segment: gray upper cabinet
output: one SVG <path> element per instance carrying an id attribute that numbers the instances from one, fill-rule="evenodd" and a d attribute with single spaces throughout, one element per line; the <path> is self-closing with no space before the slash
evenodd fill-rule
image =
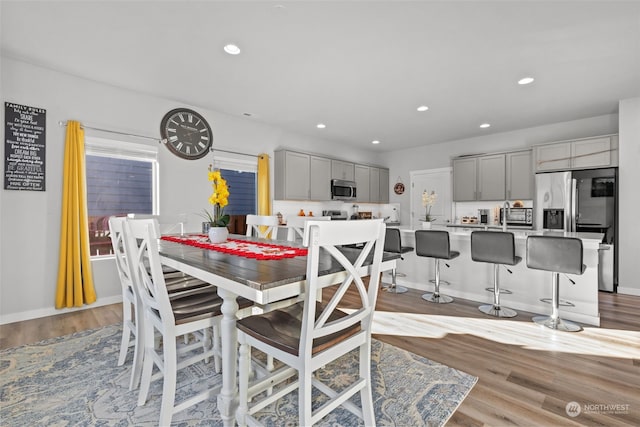
<path id="1" fill-rule="evenodd" d="M 468 201 L 496 201 L 516 199 L 532 199 L 533 187 L 532 158 L 530 150 L 453 159 L 453 200 L 457 202 Z"/>
<path id="2" fill-rule="evenodd" d="M 506 199 L 510 200 L 515 199 L 533 199 L 533 191 L 534 183 L 532 167 L 532 150 L 525 151 L 506 153 Z"/>
<path id="3" fill-rule="evenodd" d="M 477 190 L 477 200 L 486 201 L 505 200 L 505 154 L 497 154 L 495 155 L 483 156 L 477 158 L 478 164 L 478 178 L 476 190 Z"/>
<path id="4" fill-rule="evenodd" d="M 274 199 L 279 200 L 312 200 L 323 201 L 331 199 L 330 191 L 331 165 L 330 159 L 291 151 L 282 150 L 275 152 L 274 165 Z"/>
<path id="5" fill-rule="evenodd" d="M 343 180 L 354 181 L 354 163 L 347 162 L 339 160 L 331 159 L 331 179 L 339 179 Z"/>
<path id="6" fill-rule="evenodd" d="M 306 154 L 288 151 L 276 151 L 274 161 L 275 168 L 274 175 L 274 195 L 275 199 L 284 200 L 307 200 L 309 197 L 310 156 Z"/>
<path id="7" fill-rule="evenodd" d="M 540 146 L 535 146 L 536 167 L 536 171 L 541 171 L 563 170 L 570 169 L 571 165 L 571 143 L 567 142 L 565 143 L 558 143 Z"/>
<path id="8" fill-rule="evenodd" d="M 477 163 L 476 158 L 462 158 L 453 160 L 453 201 L 476 201 L 476 191 Z"/>
<path id="9" fill-rule="evenodd" d="M 359 165 L 356 164 L 354 168 L 354 179 L 356 183 L 356 192 L 357 190 L 356 199 L 357 202 L 368 202 L 370 197 L 369 198 L 370 185 L 369 166 Z"/>
<path id="10" fill-rule="evenodd" d="M 309 182 L 310 190 L 310 200 L 317 201 L 324 201 L 331 200 L 331 189 L 330 185 L 332 165 L 330 159 L 314 156 L 310 156 L 310 178 Z"/>
<path id="11" fill-rule="evenodd" d="M 389 186 L 390 188 L 389 179 L 389 170 L 380 168 L 380 172 L 379 181 L 380 182 L 379 197 L 379 203 L 389 203 Z"/>
<path id="12" fill-rule="evenodd" d="M 539 172 L 559 170 L 581 169 L 590 168 L 611 167 L 618 166 L 618 135 L 608 135 L 604 136 L 575 140 L 558 142 L 534 146 L 535 162 L 535 171 Z"/>
<path id="13" fill-rule="evenodd" d="M 380 169 L 375 167 L 369 167 L 369 202 L 376 203 L 380 202 Z"/>

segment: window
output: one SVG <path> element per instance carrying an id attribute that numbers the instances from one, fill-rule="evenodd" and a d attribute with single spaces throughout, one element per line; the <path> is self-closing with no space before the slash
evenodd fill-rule
<path id="1" fill-rule="evenodd" d="M 158 175 L 156 147 L 119 141 L 94 138 L 87 138 L 85 155 L 86 161 L 87 205 L 89 228 L 90 256 L 108 255 L 112 253 L 108 222 L 110 216 L 124 216 L 129 213 L 152 214 L 157 212 L 157 189 Z"/>
<path id="2" fill-rule="evenodd" d="M 246 215 L 257 213 L 257 165 L 256 161 L 245 161 L 234 159 L 216 158 L 214 166 L 220 170 L 223 177 L 227 182 L 230 191 L 229 204 L 225 208 L 225 212 L 231 216 L 228 229 L 232 233 L 241 234 L 245 234 L 246 230 Z"/>

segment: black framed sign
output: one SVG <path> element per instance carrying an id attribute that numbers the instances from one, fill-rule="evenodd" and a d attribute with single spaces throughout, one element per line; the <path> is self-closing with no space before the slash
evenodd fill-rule
<path id="1" fill-rule="evenodd" d="M 46 110 L 41 108 L 26 106 L 5 101 L 5 166 L 4 189 L 13 190 L 45 191 L 46 142 Z"/>

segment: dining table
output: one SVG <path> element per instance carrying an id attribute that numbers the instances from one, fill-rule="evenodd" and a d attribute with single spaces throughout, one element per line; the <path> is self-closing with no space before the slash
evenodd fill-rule
<path id="1" fill-rule="evenodd" d="M 235 414 L 238 404 L 237 371 L 237 339 L 236 322 L 238 311 L 237 297 L 241 297 L 254 301 L 257 312 L 270 310 L 280 302 L 301 296 L 305 293 L 307 262 L 307 256 L 302 245 L 287 241 L 276 241 L 238 235 L 229 235 L 229 240 L 238 244 L 255 245 L 274 245 L 282 248 L 286 247 L 299 250 L 298 255 L 272 259 L 262 259 L 231 252 L 224 252 L 209 247 L 205 244 L 198 246 L 188 244 L 189 235 L 165 236 L 159 240 L 159 250 L 162 264 L 217 286 L 218 294 L 223 299 L 221 324 L 222 358 L 222 385 L 217 398 L 217 406 L 225 426 L 232 426 L 235 422 Z M 339 283 L 347 276 L 343 267 L 328 254 L 321 255 L 319 265 L 319 276 L 325 286 Z M 384 251 L 381 271 L 394 269 L 399 255 Z M 341 247 L 340 250 L 351 260 L 355 260 L 362 249 L 355 247 Z M 360 273 L 364 276 L 368 274 L 371 262 L 365 262 Z"/>

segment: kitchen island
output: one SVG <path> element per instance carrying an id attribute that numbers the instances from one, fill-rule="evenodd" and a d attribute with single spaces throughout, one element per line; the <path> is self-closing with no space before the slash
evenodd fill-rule
<path id="1" fill-rule="evenodd" d="M 514 232 L 516 255 L 521 257 L 522 261 L 514 266 L 508 266 L 511 274 L 504 267 L 499 269 L 500 288 L 510 290 L 513 294 L 501 294 L 501 305 L 515 309 L 546 315 L 551 312 L 551 305 L 539 300 L 551 297 L 551 272 L 529 269 L 526 265 L 526 238 L 530 235 L 548 234 L 580 238 L 583 243 L 584 252 L 583 259 L 586 269 L 583 275 L 560 275 L 560 301 L 570 301 L 574 306 L 560 306 L 560 317 L 587 324 L 599 326 L 600 322 L 598 303 L 598 248 L 604 234 L 579 232 L 574 233 L 531 230 L 510 227 L 507 231 Z M 478 305 L 492 303 L 494 294 L 484 289 L 493 287 L 493 264 L 474 262 L 471 258 L 470 241 L 471 231 L 485 227 L 448 227 L 440 225 L 432 228 L 449 231 L 451 250 L 460 251 L 460 256 L 447 262 L 449 269 L 442 260 L 440 265 L 441 280 L 448 281 L 450 285 L 441 284 L 440 293 L 478 302 Z M 397 278 L 398 285 L 433 292 L 433 284 L 429 282 L 435 275 L 433 258 L 418 257 L 414 251 L 403 255 L 404 260 L 397 260 L 397 271 L 407 276 Z M 400 227 L 404 246 L 411 246 L 415 248 L 415 229 Z M 569 278 L 574 281 L 576 285 L 570 283 Z"/>

